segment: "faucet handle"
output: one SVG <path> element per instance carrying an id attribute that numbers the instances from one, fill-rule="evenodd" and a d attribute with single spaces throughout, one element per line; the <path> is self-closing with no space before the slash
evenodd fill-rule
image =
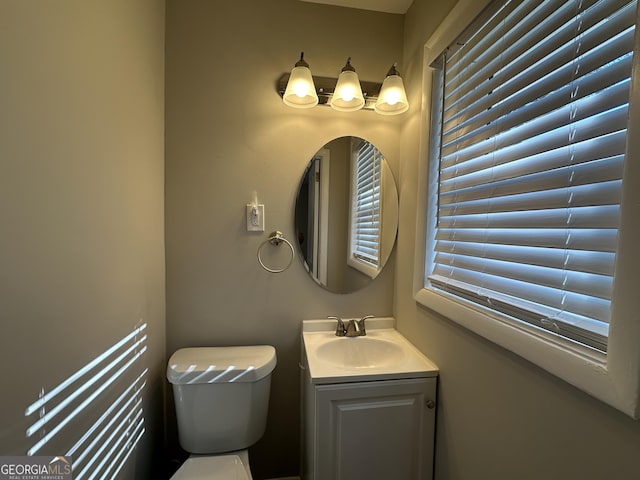
<path id="1" fill-rule="evenodd" d="M 326 318 L 330 319 L 337 320 L 337 326 L 335 334 L 337 336 L 342 337 L 346 335 L 346 327 L 342 319 L 338 317 L 334 316 L 329 316 Z"/>
<path id="2" fill-rule="evenodd" d="M 374 318 L 374 315 L 367 315 L 358 320 L 357 322 L 359 327 L 360 333 L 358 333 L 362 336 L 366 335 L 366 328 L 365 321 L 370 318 Z"/>

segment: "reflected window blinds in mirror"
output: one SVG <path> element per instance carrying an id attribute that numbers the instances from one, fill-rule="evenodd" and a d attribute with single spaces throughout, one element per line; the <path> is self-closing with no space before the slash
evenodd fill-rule
<path id="1" fill-rule="evenodd" d="M 298 255 L 312 279 L 323 288 L 334 293 L 348 293 L 356 291 L 371 283 L 383 269 L 394 247 L 398 221 L 398 195 L 392 172 L 383 154 L 374 144 L 358 137 L 339 137 L 325 144 L 310 160 L 300 182 L 294 210 L 294 220 Z M 360 255 L 359 265 L 363 268 L 356 268 L 349 260 L 353 249 Z M 369 214 L 364 211 L 377 212 L 377 220 Z M 377 244 L 377 255 L 371 248 L 372 242 Z M 359 205 L 356 196 L 357 188 L 362 201 Z M 359 169 L 355 162 L 359 157 L 362 162 Z M 355 209 L 363 214 L 360 218 L 354 213 Z M 361 182 L 357 184 L 358 170 Z M 378 223 L 372 229 L 372 220 Z"/>
<path id="2" fill-rule="evenodd" d="M 145 431 L 142 393 L 145 387 L 148 370 L 142 365 L 147 346 L 146 322 L 136 328 L 101 354 L 56 386 L 47 391 L 43 388 L 38 399 L 27 408 L 25 414 L 33 422 L 26 432 L 27 437 L 33 439 L 33 443 L 27 454 L 31 456 L 54 452 L 72 458 L 73 479 L 77 480 L 99 478 L 115 479 L 137 447 Z"/>
<path id="3" fill-rule="evenodd" d="M 409 106 L 403 81 L 397 69 L 397 63 L 393 64 L 387 73 L 383 83 L 361 81 L 349 57 L 340 72 L 338 78 L 313 76 L 308 63 L 304 59 L 304 52 L 302 52 L 299 60 L 289 74 L 283 74 L 278 83 L 278 92 L 286 105 L 295 108 L 311 108 L 317 105 L 331 106 L 335 111 L 350 112 L 365 109 L 373 110 L 377 113 L 383 115 L 397 115 L 406 112 Z"/>
<path id="4" fill-rule="evenodd" d="M 381 165 L 383 158 L 378 149 L 370 143 L 361 139 L 352 139 L 351 158 L 351 184 L 349 234 L 349 246 L 347 263 L 371 278 L 377 276 L 379 266 L 381 214 L 381 194 L 382 178 Z"/>

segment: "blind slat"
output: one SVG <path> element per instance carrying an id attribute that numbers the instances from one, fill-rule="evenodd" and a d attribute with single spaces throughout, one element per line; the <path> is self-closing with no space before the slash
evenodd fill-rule
<path id="1" fill-rule="evenodd" d="M 564 248 L 589 251 L 615 252 L 617 243 L 617 229 L 572 229 L 569 237 L 566 229 L 532 228 L 508 229 L 498 229 L 486 230 L 482 228 L 467 228 L 463 229 L 447 228 L 438 228 L 435 239 L 440 240 L 475 242 L 483 242 L 488 244 L 507 245 L 536 246 L 554 248 Z"/>
<path id="2" fill-rule="evenodd" d="M 602 228 L 607 229 L 614 229 L 618 227 L 619 221 L 619 205 L 606 205 L 604 206 L 595 206 L 532 210 L 513 212 L 503 212 L 483 214 L 476 214 L 457 216 L 441 216 L 439 224 L 442 228 L 535 228 L 558 228 L 569 229 L 573 228 L 590 229 Z"/>
<path id="3" fill-rule="evenodd" d="M 580 207 L 587 207 L 595 205 L 619 205 L 621 198 L 621 180 L 616 180 L 609 182 L 602 182 L 572 187 L 562 188 L 552 190 L 548 189 L 532 192 L 502 196 L 493 196 L 485 199 L 451 203 L 440 208 L 440 216 L 445 217 L 496 213 L 503 212 L 516 212 L 523 211 L 529 213 L 530 207 L 534 203 L 539 210 L 548 209 L 560 209 Z"/>
<path id="4" fill-rule="evenodd" d="M 609 252 L 572 250 L 534 246 L 499 245 L 470 242 L 441 240 L 436 242 L 435 251 L 439 252 L 498 260 L 511 261 L 517 258 L 517 262 L 532 265 L 603 275 L 613 276 L 613 264 L 614 254 Z"/>

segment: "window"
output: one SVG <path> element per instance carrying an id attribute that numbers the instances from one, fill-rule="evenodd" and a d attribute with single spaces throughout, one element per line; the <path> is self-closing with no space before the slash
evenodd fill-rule
<path id="1" fill-rule="evenodd" d="M 628 141 L 637 125 L 637 110 L 630 106 L 637 1 L 622 0 L 560 1 L 494 1 L 461 33 L 453 27 L 473 2 L 461 0 L 436 36 L 426 44 L 432 103 L 429 159 L 423 187 L 427 200 L 423 247 L 424 273 L 416 290 L 416 300 L 517 353 L 637 418 L 638 414 L 638 378 L 638 347 L 623 337 L 640 330 L 635 295 L 629 295 L 629 281 L 638 283 L 628 266 L 638 239 L 638 178 L 631 157 L 638 155 L 638 148 Z M 442 54 L 432 51 L 436 45 L 449 45 Z M 631 369 L 623 373 L 625 361 Z M 613 389 L 626 390 L 620 396 Z"/>
<path id="2" fill-rule="evenodd" d="M 440 113 L 437 131 L 439 192 L 434 254 L 427 282 L 440 289 L 601 350 L 606 351 L 620 206 L 633 43 L 635 2 L 602 1 L 598 2 L 506 2 L 500 2 L 464 36 L 444 53 L 436 82 Z"/>
<path id="3" fill-rule="evenodd" d="M 352 146 L 350 237 L 349 258 L 347 263 L 373 278 L 377 275 L 380 263 L 381 198 L 382 174 L 382 163 L 383 157 L 379 150 L 369 142 L 354 138 Z"/>

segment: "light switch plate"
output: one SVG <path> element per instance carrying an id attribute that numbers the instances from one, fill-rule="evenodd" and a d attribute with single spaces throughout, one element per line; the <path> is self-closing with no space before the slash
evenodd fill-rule
<path id="1" fill-rule="evenodd" d="M 251 204 L 246 204 L 246 219 L 247 231 L 258 231 L 262 232 L 265 231 L 264 212 L 264 205 L 262 204 L 255 205 Z"/>

